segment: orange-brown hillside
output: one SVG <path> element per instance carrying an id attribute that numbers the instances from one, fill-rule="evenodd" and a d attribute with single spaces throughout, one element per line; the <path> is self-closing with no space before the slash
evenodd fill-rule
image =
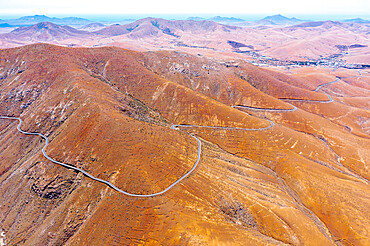
<path id="1" fill-rule="evenodd" d="M 4 232 L 7 245 L 287 245 L 369 245 L 370 231 L 369 147 L 370 143 L 366 122 L 360 122 L 358 117 L 368 118 L 369 112 L 359 98 L 350 102 L 350 96 L 361 87 L 362 81 L 347 80 L 341 96 L 334 94 L 339 86 L 317 92 L 313 91 L 319 83 L 314 74 L 307 78 L 301 74 L 289 75 L 258 68 L 240 61 L 225 61 L 173 52 L 155 52 L 143 53 L 110 47 L 94 49 L 74 49 L 42 44 L 37 44 L 13 49 L 0 50 L 0 115 L 20 116 L 24 120 L 22 130 L 46 134 L 50 141 L 46 151 L 52 158 L 86 170 L 94 176 L 109 181 L 129 193 L 147 194 L 160 192 L 192 168 L 197 158 L 198 144 L 191 134 L 200 137 L 202 144 L 201 160 L 196 170 L 179 184 L 163 195 L 147 198 L 137 198 L 124 195 L 81 174 L 50 162 L 40 153 L 45 142 L 38 137 L 21 134 L 16 129 L 17 121 L 0 119 L 0 228 Z M 264 112 L 232 108 L 233 104 L 264 108 L 289 109 L 293 106 L 279 98 L 327 100 L 326 93 L 332 94 L 335 101 L 330 103 L 291 102 L 299 109 L 289 112 Z M 170 128 L 172 124 L 233 127 L 252 129 L 267 128 L 270 124 L 269 118 L 275 123 L 272 127 L 261 131 L 251 131 L 192 127 L 175 130 Z"/>

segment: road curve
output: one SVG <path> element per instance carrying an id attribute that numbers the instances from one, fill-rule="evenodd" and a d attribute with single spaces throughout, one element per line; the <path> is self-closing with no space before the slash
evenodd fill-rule
<path id="1" fill-rule="evenodd" d="M 45 150 L 49 143 L 48 138 L 44 135 L 40 133 L 34 132 L 28 132 L 21 130 L 21 126 L 23 122 L 20 118 L 16 117 L 4 116 L 0 116 L 0 119 L 4 119 L 17 120 L 19 121 L 17 128 L 18 131 L 26 135 L 35 135 L 39 136 L 45 140 L 45 144 L 42 150 L 44 157 L 54 163 L 62 166 L 69 169 L 72 169 L 81 173 L 93 180 L 102 183 L 119 192 L 128 196 L 135 197 L 152 197 L 157 196 L 163 194 L 168 191 L 188 176 L 196 169 L 200 160 L 201 152 L 201 147 L 202 145 L 200 140 L 196 136 L 190 135 L 192 137 L 198 142 L 198 154 L 197 159 L 190 171 L 189 171 L 173 183 L 163 190 L 159 192 L 150 194 L 136 194 L 130 193 L 120 189 L 108 181 L 101 179 L 97 178 L 80 168 L 61 162 L 55 160 L 48 156 Z M 173 129 L 177 129 L 172 127 L 171 127 Z"/>
<path id="2" fill-rule="evenodd" d="M 236 105 L 230 106 L 234 108 L 239 108 L 252 110 L 259 111 L 278 112 L 292 112 L 297 110 L 297 107 L 289 103 L 288 104 L 293 108 L 289 109 L 282 109 L 264 108 L 256 107 L 240 105 Z M 316 103 L 330 103 L 334 101 L 330 95 L 325 93 L 324 93 L 328 98 L 330 100 L 313 100 L 301 99 L 283 98 L 279 98 L 280 100 L 289 101 L 307 102 Z M 333 81 L 319 85 L 314 91 L 314 92 L 318 92 L 322 87 L 338 82 L 340 79 L 338 76 L 337 79 L 334 81 Z M 360 76 L 355 76 L 358 77 Z"/>
<path id="3" fill-rule="evenodd" d="M 338 78 L 334 81 L 322 84 L 317 87 L 314 91 L 317 92 L 318 91 L 323 87 L 337 82 L 341 79 L 337 77 Z"/>
<path id="4" fill-rule="evenodd" d="M 327 95 L 329 100 L 314 100 L 300 99 L 296 99 L 284 98 L 280 98 L 280 100 L 289 101 L 307 102 L 318 103 L 330 103 L 334 101 L 331 96 L 325 93 L 326 97 Z"/>
<path id="5" fill-rule="evenodd" d="M 321 103 L 330 103 L 334 101 L 330 95 L 326 93 L 324 93 L 328 98 L 330 100 L 315 100 L 299 99 L 281 98 L 279 99 L 286 101 L 293 101 L 304 102 Z M 341 79 L 337 77 L 337 79 L 333 81 L 319 85 L 314 91 L 315 92 L 317 92 L 323 87 L 337 82 Z"/>
<path id="6" fill-rule="evenodd" d="M 62 166 L 66 168 L 74 170 L 80 172 L 89 178 L 95 181 L 102 183 L 119 192 L 128 196 L 135 197 L 152 197 L 160 195 L 165 193 L 191 174 L 197 167 L 200 161 L 201 154 L 202 148 L 202 144 L 200 140 L 194 135 L 189 135 L 193 138 L 198 142 L 198 152 L 197 159 L 192 168 L 185 174 L 162 191 L 150 194 L 136 194 L 127 192 L 117 187 L 108 181 L 95 177 L 82 169 L 53 159 L 47 155 L 46 150 L 47 145 L 48 146 L 49 142 L 48 138 L 44 135 L 40 133 L 34 132 L 28 132 L 24 131 L 20 128 L 23 122 L 21 118 L 9 116 L 0 116 L 0 119 L 4 119 L 17 120 L 19 121 L 17 128 L 18 131 L 26 135 L 35 135 L 39 136 L 45 140 L 45 144 L 43 148 L 42 147 L 42 152 L 45 158 L 54 163 Z M 269 129 L 273 127 L 274 123 L 269 119 L 265 119 L 270 122 L 269 126 L 261 128 L 246 128 L 230 127 L 212 126 L 190 125 L 172 125 L 171 129 L 175 130 L 179 130 L 179 128 L 205 128 L 225 130 L 231 130 L 254 131 L 261 131 Z M 292 108 L 290 109 L 280 109 L 262 108 L 247 106 L 237 105 L 231 106 L 234 108 L 240 108 L 263 111 L 278 112 L 291 112 L 297 110 L 297 107 L 291 104 Z M 296 101 L 311 102 L 324 103 L 328 103 L 334 101 L 330 95 L 326 94 L 330 100 L 326 101 L 312 100 L 296 99 L 282 99 L 285 100 Z M 318 86 L 314 91 L 318 91 L 324 86 L 334 83 L 340 80 L 338 77 L 337 80 L 327 83 Z"/>
<path id="7" fill-rule="evenodd" d="M 249 109 L 258 111 L 262 111 L 279 112 L 291 112 L 297 110 L 297 107 L 291 104 L 289 105 L 293 107 L 290 109 L 279 109 L 265 108 L 255 107 L 249 106 L 237 105 L 231 106 L 234 108 L 238 108 Z"/>

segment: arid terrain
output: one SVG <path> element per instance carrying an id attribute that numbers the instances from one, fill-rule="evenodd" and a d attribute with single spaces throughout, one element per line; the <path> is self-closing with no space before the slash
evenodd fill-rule
<path id="1" fill-rule="evenodd" d="M 8 33 L 0 34 L 0 47 L 5 48 L 15 47 L 27 44 L 42 42 L 72 47 L 91 47 L 114 46 L 142 51 L 169 50 L 182 51 L 189 53 L 220 57 L 238 58 L 252 60 L 257 63 L 264 62 L 270 63 L 279 60 L 278 64 L 287 61 L 305 61 L 320 62 L 324 64 L 337 65 L 357 64 L 368 65 L 369 48 L 370 22 L 352 23 L 333 21 L 306 22 L 294 25 L 262 25 L 259 21 L 253 26 L 238 26 L 206 20 L 197 21 L 191 20 L 167 20 L 159 18 L 144 18 L 128 24 L 118 24 L 105 26 L 98 23 L 93 23 L 83 26 L 78 29 L 65 25 L 60 25 L 48 22 L 37 23 L 33 25 L 14 29 Z M 44 18 L 40 20 L 53 20 Z M 287 23 L 297 23 L 291 21 Z"/>
<path id="2" fill-rule="evenodd" d="M 0 35 L 0 109 L 0 116 L 19 117 L 23 120 L 21 131 L 42 133 L 49 142 L 44 150 L 51 159 L 77 168 L 66 168 L 46 158 L 42 151 L 46 141 L 41 136 L 24 134 L 17 129 L 18 121 L 0 117 L 0 244 L 11 245 L 357 245 L 370 245 L 370 96 L 369 23 L 309 22 L 287 26 L 236 26 L 204 20 L 169 21 L 164 19 L 146 18 L 129 24 L 105 26 L 94 23 L 79 29 L 46 22 L 19 28 Z M 77 170 L 78 168 L 131 194 L 145 195 L 161 192 L 192 170 L 189 175 L 163 194 L 150 197 L 135 197 L 118 192 L 108 185 L 90 178 Z"/>

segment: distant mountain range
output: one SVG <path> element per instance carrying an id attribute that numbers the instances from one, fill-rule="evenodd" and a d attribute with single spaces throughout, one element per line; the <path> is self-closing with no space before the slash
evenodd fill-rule
<path id="1" fill-rule="evenodd" d="M 97 37 L 95 36 L 108 37 L 125 35 L 129 38 L 134 39 L 138 39 L 152 37 L 159 37 L 164 35 L 171 36 L 178 38 L 185 33 L 190 33 L 195 35 L 200 34 L 217 32 L 224 35 L 231 32 L 243 28 L 233 25 L 206 20 L 170 20 L 148 17 L 131 23 L 122 25 L 118 24 L 107 26 L 100 23 L 90 23 L 77 29 L 67 25 L 60 25 L 49 22 L 42 22 L 29 26 L 23 26 L 15 29 L 9 33 L 1 34 L 0 38 L 7 40 L 12 40 L 42 42 L 47 41 L 64 40 L 70 38 L 76 38 L 83 39 L 89 37 Z M 314 28 L 318 27 L 328 29 L 333 27 L 354 28 L 358 28 L 359 23 L 354 23 L 356 20 L 366 24 L 365 20 L 360 19 L 347 20 L 347 23 L 335 21 L 302 22 L 302 20 L 285 17 L 280 15 L 266 17 L 257 22 L 261 25 L 283 25 L 290 29 L 303 28 Z M 44 16 L 36 16 L 31 17 L 24 17 L 17 19 L 19 22 L 23 21 L 28 23 L 42 19 L 51 19 L 55 21 L 57 18 L 51 18 Z M 71 17 L 70 18 L 57 19 L 75 23 L 81 23 L 87 20 Z M 232 22 L 236 22 L 238 18 L 231 18 L 218 16 L 211 19 L 218 20 L 227 20 Z M 0 27 L 15 27 L 7 23 L 1 23 Z"/>
<path id="2" fill-rule="evenodd" d="M 317 21 L 313 22 L 306 22 L 289 27 L 290 28 L 315 28 L 317 27 L 324 28 L 341 27 L 349 27 L 349 26 L 358 24 L 360 23 L 347 23 L 336 21 Z"/>
<path id="3" fill-rule="evenodd" d="M 6 23 L 13 26 L 20 26 L 33 25 L 42 22 L 48 22 L 61 25 L 85 25 L 94 22 L 83 18 L 75 17 L 68 17 L 62 18 L 50 17 L 43 15 L 35 15 L 33 16 L 26 16 L 16 19 L 1 20 L 0 23 Z"/>
<path id="4" fill-rule="evenodd" d="M 205 18 L 199 17 L 191 17 L 187 18 L 187 20 L 191 20 L 196 21 L 207 20 Z"/>
<path id="5" fill-rule="evenodd" d="M 181 33 L 185 32 L 197 34 L 213 32 L 219 30 L 222 32 L 228 32 L 239 29 L 240 27 L 226 25 L 210 21 L 177 20 L 173 21 L 157 18 L 144 18 L 129 24 L 121 25 L 117 24 L 108 26 L 106 27 L 99 23 L 91 23 L 80 28 L 80 30 L 66 25 L 60 25 L 49 22 L 42 22 L 29 26 L 18 27 L 9 33 L 0 34 L 0 39 L 10 40 L 27 41 L 40 42 L 64 40 L 71 38 L 84 38 L 97 36 L 108 37 L 123 35 L 127 34 L 128 38 L 137 39 L 151 37 L 157 37 L 165 35 L 178 38 Z"/>
<path id="6" fill-rule="evenodd" d="M 190 17 L 185 20 L 200 21 L 204 21 L 204 20 L 217 22 L 222 23 L 230 23 L 241 22 L 245 22 L 245 20 L 240 18 L 230 17 L 214 16 L 216 17 L 208 18 L 208 19 L 200 17 L 194 16 L 196 17 Z"/>
<path id="7" fill-rule="evenodd" d="M 0 28 L 5 28 L 12 27 L 14 26 L 7 24 L 9 23 L 1 23 L 0 26 Z"/>
<path id="8" fill-rule="evenodd" d="M 78 29 L 81 30 L 88 31 L 90 32 L 97 31 L 105 27 L 105 25 L 100 23 L 92 23 L 88 24 Z"/>
<path id="9" fill-rule="evenodd" d="M 31 26 L 32 25 L 43 22 L 48 22 L 60 25 L 68 25 L 78 27 L 84 30 L 92 31 L 97 30 L 103 27 L 103 24 L 92 21 L 87 19 L 76 17 L 67 17 L 63 18 L 49 17 L 45 15 L 34 15 L 32 16 L 26 16 L 15 19 L 0 19 L 0 28 L 9 27 Z M 225 24 L 245 26 L 266 25 L 295 25 L 300 24 L 306 22 L 312 22 L 309 20 L 302 20 L 294 17 L 290 18 L 279 14 L 266 17 L 256 21 L 246 21 L 240 18 L 216 16 L 208 19 L 201 17 L 196 16 L 187 18 L 186 20 L 195 21 L 211 21 L 220 23 Z M 359 18 L 354 18 L 340 21 L 346 23 L 354 23 L 365 24 L 370 23 L 370 21 Z M 126 19 L 119 23 L 131 23 L 135 21 L 135 19 Z M 104 24 L 111 24 L 115 22 L 104 22 Z M 92 23 L 92 26 L 87 26 Z"/>
<path id="10" fill-rule="evenodd" d="M 92 36 L 92 33 L 84 31 L 78 30 L 69 26 L 61 26 L 53 23 L 47 22 L 42 22 L 31 26 L 20 27 L 8 33 L 0 35 L 0 38 L 16 40 L 21 40 L 19 41 L 28 40 L 26 41 L 32 40 L 37 42 L 41 41 L 43 42 L 48 41 L 61 40 L 73 37 L 83 38 L 84 37 Z"/>
<path id="11" fill-rule="evenodd" d="M 225 17 L 218 16 L 214 17 L 207 20 L 218 22 L 242 22 L 246 20 L 244 20 L 239 18 L 229 17 Z"/>
<path id="12" fill-rule="evenodd" d="M 186 19 L 188 20 L 201 21 L 205 20 L 212 21 L 220 23 L 235 25 L 247 26 L 262 25 L 285 25 L 283 26 L 291 25 L 295 25 L 308 22 L 313 22 L 315 21 L 299 19 L 294 17 L 290 18 L 282 15 L 280 14 L 276 14 L 278 15 L 267 16 L 259 20 L 253 21 L 245 21 L 244 19 L 232 17 L 225 17 L 217 16 L 210 18 L 206 19 L 201 17 L 190 17 Z M 365 20 L 361 18 L 356 18 L 352 19 L 348 19 L 340 22 L 347 23 L 352 23 L 365 24 L 370 23 L 370 21 L 369 20 Z"/>
<path id="13" fill-rule="evenodd" d="M 96 32 L 98 34 L 108 36 L 116 36 L 120 35 L 127 34 L 132 38 L 141 38 L 151 36 L 159 36 L 164 34 L 176 37 L 178 37 L 176 33 L 186 31 L 193 33 L 213 32 L 217 29 L 230 30 L 234 30 L 240 27 L 224 25 L 211 21 L 201 20 L 203 21 L 185 20 L 176 20 L 172 21 L 159 18 L 152 18 L 150 17 L 148 18 L 141 19 L 129 24 L 123 25 L 112 25 L 102 29 Z"/>
<path id="14" fill-rule="evenodd" d="M 279 15 L 268 16 L 262 19 L 255 21 L 247 21 L 243 19 L 239 18 L 231 17 L 227 17 L 217 16 L 207 19 L 200 17 L 189 17 L 187 20 L 201 21 L 204 20 L 212 21 L 220 23 L 232 24 L 241 25 L 293 25 L 305 22 L 307 22 L 307 20 L 303 20 L 295 18 L 290 18 L 277 14 Z"/>
<path id="15" fill-rule="evenodd" d="M 292 25 L 300 23 L 307 22 L 307 20 L 303 20 L 295 18 L 296 17 L 290 18 L 286 17 L 282 15 L 278 14 L 279 15 L 268 16 L 264 18 L 259 21 L 261 23 L 269 23 L 273 25 Z"/>
<path id="16" fill-rule="evenodd" d="M 201 21 L 205 21 L 204 20 L 217 22 L 222 23 L 230 23 L 241 22 L 245 22 L 245 20 L 240 18 L 230 17 L 214 16 L 216 17 L 208 18 L 208 19 L 200 17 L 194 16 L 196 17 L 190 17 L 185 20 Z"/>
<path id="17" fill-rule="evenodd" d="M 283 59 L 300 59 L 305 56 L 316 60 L 319 56 L 329 56 L 338 52 L 339 47 L 370 47 L 369 42 L 365 39 L 370 32 L 370 24 L 348 23 L 333 21 L 305 22 L 294 25 L 277 24 L 270 24 L 274 21 L 280 23 L 297 22 L 295 18 L 285 18 L 281 16 L 272 16 L 262 20 L 269 25 L 258 24 L 241 27 L 239 22 L 231 23 L 219 23 L 207 20 L 169 20 L 158 18 L 144 18 L 128 24 L 116 24 L 107 26 L 100 23 L 90 23 L 84 26 L 72 27 L 68 25 L 60 25 L 49 22 L 42 22 L 29 26 L 25 26 L 14 29 L 8 28 L 1 29 L 0 40 L 0 48 L 9 48 L 33 43 L 44 42 L 58 45 L 84 47 L 116 46 L 131 49 L 172 49 L 177 47 L 184 50 L 201 54 L 208 54 L 210 50 L 217 52 L 224 50 L 258 57 L 261 54 L 271 57 L 277 57 Z M 358 58 L 360 62 L 367 64 L 365 52 L 363 57 Z M 339 32 L 342 38 L 338 39 Z"/>
<path id="18" fill-rule="evenodd" d="M 342 22 L 349 23 L 357 23 L 361 24 L 370 23 L 370 22 L 369 20 L 365 20 L 361 18 L 357 18 L 353 19 L 347 19 L 342 21 Z"/>

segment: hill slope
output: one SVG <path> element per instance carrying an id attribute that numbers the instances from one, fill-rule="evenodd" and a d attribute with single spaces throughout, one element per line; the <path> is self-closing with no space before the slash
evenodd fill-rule
<path id="1" fill-rule="evenodd" d="M 1 35 L 2 38 L 21 41 L 27 40 L 28 41 L 37 41 L 35 42 L 43 41 L 47 41 L 62 40 L 70 38 L 85 38 L 92 35 L 89 32 L 81 31 L 68 26 L 62 26 L 48 22 L 43 22 L 27 27 L 21 27 L 14 30 L 8 34 Z"/>
<path id="2" fill-rule="evenodd" d="M 303 87 L 299 78 L 265 70 L 243 63 L 237 64 L 175 52 L 142 53 L 111 47 L 95 49 L 72 49 L 43 44 L 39 44 L 12 49 L 0 50 L 0 115 L 19 115 L 24 121 L 22 130 L 46 134 L 51 142 L 45 151 L 55 159 L 76 166 L 129 192 L 143 194 L 157 192 L 167 187 L 190 169 L 197 157 L 197 142 L 188 134 L 196 134 L 203 143 L 200 165 L 193 174 L 163 195 L 147 199 L 127 197 L 100 183 L 50 162 L 40 153 L 43 143 L 38 137 L 23 135 L 16 130 L 16 122 L 0 119 L 0 126 L 0 225 L 8 244 L 61 245 L 120 245 L 133 244 L 210 245 L 334 245 L 339 241 L 349 244 L 367 245 L 370 232 L 368 213 L 369 202 L 368 165 L 369 138 L 354 135 L 336 123 L 322 104 L 310 107 L 297 103 L 298 110 L 286 112 L 243 112 L 230 106 L 236 104 L 283 109 L 292 106 L 278 99 L 283 96 L 317 99 L 326 98 L 325 94 L 311 91 Z M 182 127 L 178 130 L 170 129 L 171 124 L 179 124 L 243 128 L 246 130 L 197 127 Z M 342 105 L 332 104 L 329 113 L 338 110 Z"/>
<path id="3" fill-rule="evenodd" d="M 129 24 L 123 25 L 113 25 L 105 28 L 96 32 L 96 33 L 109 36 L 116 36 L 120 35 L 127 34 L 132 38 L 143 38 L 152 36 L 167 35 L 178 37 L 177 32 L 190 32 L 196 34 L 196 33 L 213 32 L 217 29 L 223 28 L 231 30 L 240 29 L 239 27 L 229 26 L 220 24 L 210 21 L 199 21 L 187 20 L 171 21 L 159 18 L 144 18 Z"/>

